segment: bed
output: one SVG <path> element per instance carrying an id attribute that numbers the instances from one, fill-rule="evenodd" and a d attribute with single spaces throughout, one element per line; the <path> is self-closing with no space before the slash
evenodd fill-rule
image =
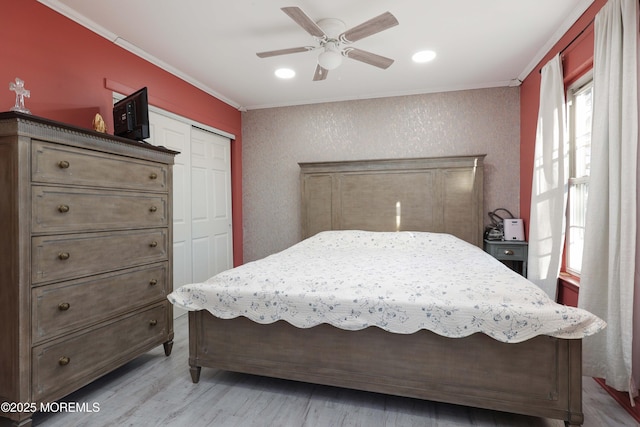
<path id="1" fill-rule="evenodd" d="M 189 310 L 189 362 L 192 381 L 198 383 L 201 367 L 207 367 L 565 420 L 569 426 L 583 423 L 582 400 L 581 338 L 604 329 L 604 322 L 587 312 L 554 304 L 542 291 L 479 249 L 482 243 L 483 155 L 458 157 L 310 163 L 301 164 L 302 241 L 281 252 L 216 275 L 204 283 L 182 286 L 168 297 L 173 303 Z M 421 280 L 428 276 L 433 286 Z"/>

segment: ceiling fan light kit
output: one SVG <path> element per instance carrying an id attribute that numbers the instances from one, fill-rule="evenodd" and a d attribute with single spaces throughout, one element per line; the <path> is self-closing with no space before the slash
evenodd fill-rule
<path id="1" fill-rule="evenodd" d="M 336 68 L 341 65 L 343 58 L 337 47 L 334 43 L 326 43 L 324 50 L 318 57 L 318 65 L 319 65 L 326 70 L 332 70 Z"/>
<path id="2" fill-rule="evenodd" d="M 281 9 L 301 27 L 317 40 L 318 45 L 291 48 L 257 53 L 257 57 L 264 58 L 321 49 L 322 51 L 318 56 L 313 80 L 318 81 L 326 79 L 329 70 L 335 69 L 341 65 L 344 56 L 383 69 L 388 68 L 394 61 L 388 58 L 352 47 L 342 45 L 347 45 L 397 25 L 398 21 L 390 12 L 386 12 L 346 31 L 344 22 L 334 18 L 322 19 L 316 23 L 301 9 L 297 7 L 285 7 Z"/>

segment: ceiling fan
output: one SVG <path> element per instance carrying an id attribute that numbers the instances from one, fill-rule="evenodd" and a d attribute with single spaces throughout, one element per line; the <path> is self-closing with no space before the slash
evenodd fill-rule
<path id="1" fill-rule="evenodd" d="M 329 70 L 335 69 L 341 64 L 343 56 L 384 69 L 388 68 L 395 60 L 347 45 L 397 25 L 398 21 L 390 12 L 386 12 L 346 31 L 345 23 L 338 19 L 330 18 L 319 20 L 316 24 L 300 7 L 284 7 L 280 9 L 290 17 L 300 26 L 317 40 L 318 46 L 304 46 L 256 53 L 258 57 L 262 58 L 316 50 L 322 50 L 318 57 L 318 61 L 313 80 L 317 81 L 326 79 Z"/>

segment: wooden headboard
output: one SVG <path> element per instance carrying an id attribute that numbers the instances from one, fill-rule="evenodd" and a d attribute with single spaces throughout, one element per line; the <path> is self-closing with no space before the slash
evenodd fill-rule
<path id="1" fill-rule="evenodd" d="M 325 230 L 356 229 L 374 231 L 399 231 L 404 230 L 442 232 L 451 234 L 482 248 L 483 224 L 483 162 L 485 155 L 467 156 L 328 162 L 300 163 L 302 196 L 302 233 L 304 239 Z"/>

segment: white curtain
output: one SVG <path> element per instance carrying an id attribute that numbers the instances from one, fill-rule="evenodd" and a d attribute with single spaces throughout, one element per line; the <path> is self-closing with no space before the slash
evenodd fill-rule
<path id="1" fill-rule="evenodd" d="M 539 111 L 536 136 L 529 233 L 528 278 L 544 290 L 554 300 L 556 296 L 557 280 L 559 275 L 564 237 L 565 214 L 568 184 L 568 154 L 566 150 L 565 131 L 565 101 L 563 75 L 560 55 L 557 55 L 542 68 Z"/>
<path id="2" fill-rule="evenodd" d="M 609 0 L 597 15 L 594 24 L 595 43 L 594 56 L 594 87 L 591 167 L 586 219 L 585 241 L 579 298 L 579 305 L 604 319 L 608 325 L 604 331 L 583 341 L 583 366 L 585 375 L 605 378 L 607 384 L 616 389 L 629 392 L 632 396 L 637 394 L 637 376 L 640 366 L 633 366 L 633 310 L 636 281 L 637 232 L 638 146 L 638 0 Z M 640 331 L 636 331 L 640 340 Z"/>

